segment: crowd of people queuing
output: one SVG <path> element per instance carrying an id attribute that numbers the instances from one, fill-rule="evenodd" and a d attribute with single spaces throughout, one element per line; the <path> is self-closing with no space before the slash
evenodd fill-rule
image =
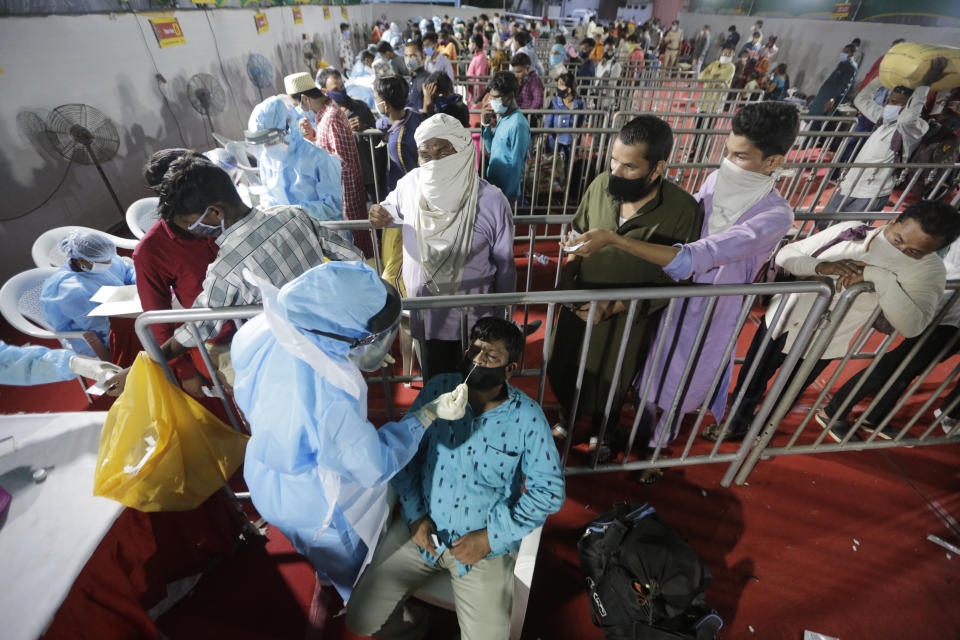
<path id="1" fill-rule="evenodd" d="M 747 103 L 734 114 L 723 160 L 692 195 L 666 177 L 674 139 L 670 124 L 653 114 L 632 118 L 615 136 L 606 166 L 579 198 L 559 287 L 580 289 L 751 283 L 794 224 L 793 210 L 774 185 L 801 126 L 798 106 L 784 100 L 790 87 L 786 64 L 773 65 L 778 41 L 753 23 L 744 42 L 734 26 L 716 42 L 707 26 L 688 39 L 675 20 L 666 30 L 656 18 L 642 25 L 582 23 L 566 33 L 480 15 L 469 19 L 375 22 L 368 49 L 354 53 L 347 24 L 340 26 L 338 65 L 286 76 L 283 94 L 269 97 L 252 109 L 246 133 L 264 189 L 255 205 L 240 198 L 235 177 L 209 156 L 186 149 L 158 150 L 143 173 L 159 196 L 159 221 L 146 233 L 128 265 L 102 235 L 76 233 L 63 244 L 69 262 L 46 283 L 41 298 L 48 321 L 59 330 L 90 330 L 110 345 L 107 324 L 87 318 L 90 294 L 104 284 L 136 284 L 144 310 L 262 304 L 265 313 L 240 327 L 227 320 L 195 323 L 202 345 L 187 327 L 152 326 L 183 389 L 198 398 L 207 381 L 187 355 L 194 346 L 218 353 L 223 381 L 252 428 L 244 472 L 255 506 L 316 567 L 319 585 L 332 585 L 349 604 L 346 623 L 359 634 L 414 638 L 423 622 L 403 605 L 408 595 L 437 571 L 452 574 L 463 638 L 501 638 L 508 627 L 514 555 L 521 539 L 562 506 L 565 486 L 555 441 L 577 437 L 571 425 L 589 415 L 595 435 L 611 397 L 614 417 L 631 397 L 645 417 L 647 447 L 665 446 L 678 436 L 682 416 L 707 402 L 717 422 L 703 429 L 704 438 L 718 440 L 731 384 L 744 393 L 725 437 L 741 439 L 811 307 L 812 295 L 778 296 L 770 303 L 734 384 L 734 355 L 723 350 L 735 332 L 743 298 L 689 299 L 682 323 L 662 316 L 667 300 L 648 300 L 629 314 L 624 301 L 564 306 L 557 317 L 547 375 L 561 413 L 553 432 L 540 406 L 508 381 L 519 369 L 527 332 L 501 306 L 469 309 L 469 341 L 462 345 L 460 312 L 441 308 L 410 314 L 409 333 L 422 347 L 423 388 L 405 417 L 376 429 L 367 418 L 365 372 L 385 365 L 402 320 L 400 298 L 515 292 L 513 207 L 520 197 L 532 136 L 527 110 L 547 107 L 548 150 L 569 159 L 577 112 L 587 106 L 581 83 L 620 76 L 631 62 L 645 61 L 671 69 L 684 60 L 704 79 L 764 91 L 764 100 Z M 860 398 L 875 392 L 936 315 L 944 337 L 957 333 L 956 313 L 940 317 L 946 279 L 960 275 L 954 241 L 960 233 L 960 213 L 947 203 L 923 200 L 906 207 L 885 225 L 835 224 L 777 251 L 775 263 L 796 277 L 827 276 L 841 289 L 863 281 L 873 283 L 844 320 L 805 384 L 843 354 L 857 329 L 878 305 L 890 326 L 907 338 L 865 382 L 836 396 L 817 417 L 838 439 L 846 435 L 844 417 Z M 854 102 L 873 133 L 859 151 L 859 161 L 892 162 L 926 131 L 919 111 L 945 66 L 935 60 L 919 87 L 886 90 L 871 78 Z M 865 211 L 893 191 L 889 170 L 846 175 L 826 210 Z M 857 67 L 857 42 L 844 46 L 842 58 L 810 106 L 810 113 L 833 113 L 852 85 Z M 379 524 L 367 516 L 384 499 L 388 482 L 398 494 L 402 512 L 378 545 Z M 368 221 L 381 240 L 383 272 L 371 268 L 374 248 L 369 231 L 335 231 L 321 223 L 333 220 Z M 921 367 L 910 367 L 877 409 L 886 412 Z M 697 360 L 675 416 L 669 407 L 691 357 Z M 29 382 L 24 357 L 3 345 L 3 358 Z M 59 356 L 37 351 L 36 360 L 56 361 L 60 379 L 78 371 Z M 582 381 L 576 377 L 588 320 L 593 322 Z M 671 347 L 655 359 L 646 347 L 664 334 Z M 698 326 L 712 313 L 702 348 L 694 354 Z M 534 43 L 539 37 L 553 39 L 543 59 Z M 621 363 L 616 352 L 626 330 L 631 334 Z M 123 392 L 124 372 L 109 382 L 114 393 Z M 648 469 L 638 480 L 655 483 L 662 472 Z M 464 78 L 457 75 L 459 60 L 468 61 Z M 955 99 L 944 108 L 960 119 Z M 488 157 L 479 173 L 479 144 Z"/>

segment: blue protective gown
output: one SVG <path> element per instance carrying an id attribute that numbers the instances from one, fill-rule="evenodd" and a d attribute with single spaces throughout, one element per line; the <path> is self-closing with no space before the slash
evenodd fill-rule
<path id="1" fill-rule="evenodd" d="M 268 129 L 290 129 L 284 139 L 289 145 L 285 155 L 278 159 L 272 158 L 264 147 L 260 149 L 258 163 L 261 182 L 268 191 L 260 197 L 260 208 L 279 205 L 295 205 L 301 207 L 311 216 L 320 220 L 343 220 L 341 169 L 340 160 L 317 146 L 302 138 L 287 106 L 279 96 L 272 96 L 256 106 L 251 114 L 248 125 L 250 130 L 257 131 Z"/>
<path id="2" fill-rule="evenodd" d="M 349 505 L 335 504 L 330 525 L 318 535 L 330 507 L 318 469 L 334 473 L 342 484 L 353 483 L 361 488 L 382 487 L 414 456 L 425 429 L 413 414 L 377 429 L 366 419 L 365 390 L 359 399 L 335 386 L 306 362 L 290 354 L 275 338 L 263 314 L 241 327 L 232 342 L 231 353 L 235 373 L 234 398 L 251 425 L 251 437 L 246 448 L 244 474 L 255 508 L 269 522 L 280 529 L 299 552 L 308 558 L 322 579 L 332 582 L 346 602 L 369 550 L 343 513 Z M 367 269 L 373 277 L 368 282 L 379 288 L 380 299 L 372 298 L 365 283 L 352 280 L 342 286 L 356 294 L 327 305 L 328 293 L 311 291 L 316 312 L 310 319 L 310 328 L 355 337 L 366 335 L 365 321 L 382 306 L 385 295 L 374 271 L 357 263 L 327 263 L 322 268 Z M 309 333 L 300 332 L 342 366 L 353 367 L 346 358 L 348 346 L 343 342 Z M 314 268 L 300 278 L 307 278 L 321 268 Z M 292 282 L 280 290 L 286 293 Z M 304 324 L 290 317 L 298 327 Z M 323 314 L 337 317 L 329 321 Z M 357 307 L 367 307 L 357 314 Z"/>
<path id="3" fill-rule="evenodd" d="M 71 351 L 63 349 L 51 349 L 41 346 L 16 346 L 0 341 L 0 384 L 24 386 L 57 382 L 68 380 L 76 376 L 69 369 L 69 361 L 75 354 Z"/>
<path id="4" fill-rule="evenodd" d="M 376 103 L 373 89 L 363 84 L 349 81 L 345 83 L 345 91 L 350 97 L 363 102 L 369 106 L 374 113 L 379 113 L 376 109 Z"/>
<path id="5" fill-rule="evenodd" d="M 47 322 L 56 332 L 92 331 L 99 337 L 104 346 L 109 348 L 110 323 L 108 317 L 87 317 L 87 313 L 99 304 L 89 300 L 102 286 L 119 286 L 135 284 L 136 279 L 134 267 L 118 257 L 114 257 L 108 270 L 102 273 L 84 272 L 73 272 L 67 263 L 46 280 L 41 291 L 40 300 L 44 317 Z M 94 352 L 85 341 L 78 339 L 70 339 L 71 348 L 78 354 L 95 356 Z"/>

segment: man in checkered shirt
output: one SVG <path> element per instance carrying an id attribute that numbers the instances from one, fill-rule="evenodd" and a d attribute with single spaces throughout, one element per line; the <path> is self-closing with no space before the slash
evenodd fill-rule
<path id="1" fill-rule="evenodd" d="M 276 206 L 262 210 L 246 206 L 239 197 L 231 179 L 223 170 L 207 162 L 188 157 L 173 163 L 161 186 L 158 210 L 164 211 L 165 219 L 178 219 L 189 232 L 199 236 L 217 237 L 218 255 L 208 268 L 201 292 L 194 302 L 193 308 L 216 308 L 260 304 L 260 290 L 244 280 L 242 273 L 246 269 L 279 287 L 326 260 L 363 260 L 362 256 L 353 245 L 296 206 Z M 182 325 L 161 348 L 167 360 L 181 355 L 197 343 L 187 325 Z M 217 335 L 226 320 L 195 322 L 202 340 L 207 340 Z M 118 384 L 108 391 L 115 396 L 122 392 L 123 380 L 119 376 L 112 381 Z"/>
<path id="2" fill-rule="evenodd" d="M 316 114 L 316 129 L 300 124 L 304 137 L 340 160 L 343 192 L 343 216 L 349 220 L 367 220 L 366 195 L 359 155 L 349 119 L 326 86 L 328 78 L 338 72 L 334 68 L 320 70 L 316 80 L 307 73 L 298 73 L 285 77 L 285 84 L 292 100 L 306 110 L 313 110 Z M 354 243 L 368 258 L 373 256 L 372 241 L 368 232 L 359 230 L 353 234 Z M 345 92 L 335 92 L 342 99 L 347 97 Z"/>

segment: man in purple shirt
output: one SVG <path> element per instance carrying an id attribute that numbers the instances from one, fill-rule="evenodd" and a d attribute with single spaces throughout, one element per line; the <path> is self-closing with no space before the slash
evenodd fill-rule
<path id="1" fill-rule="evenodd" d="M 525 53 L 520 52 L 514 55 L 510 63 L 514 74 L 520 86 L 517 100 L 520 110 L 543 109 L 544 88 L 541 80 L 536 72 L 532 70 L 530 57 Z"/>
<path id="2" fill-rule="evenodd" d="M 420 165 L 400 179 L 384 201 L 370 209 L 369 219 L 375 229 L 398 223 L 403 232 L 403 259 L 402 274 L 407 296 L 423 296 L 514 292 L 517 284 L 513 252 L 513 223 L 509 204 L 501 191 L 477 175 L 475 146 L 468 130 L 455 118 L 446 114 L 437 114 L 425 120 L 415 133 Z M 425 349 L 423 356 L 426 377 L 456 372 L 464 350 L 460 343 L 461 311 L 453 309 L 434 309 L 411 314 L 411 334 Z M 502 308 L 472 308 L 468 313 L 467 325 L 472 326 L 479 317 L 505 314 Z"/>
<path id="3" fill-rule="evenodd" d="M 753 282 L 757 272 L 793 224 L 792 208 L 774 188 L 777 171 L 798 134 L 799 116 L 795 106 L 782 102 L 765 102 L 746 105 L 735 115 L 726 144 L 727 154 L 718 170 L 709 175 L 695 197 L 705 209 L 701 238 L 693 243 L 669 246 L 629 239 L 601 230 L 587 232 L 570 244 L 585 242 L 573 255 L 588 255 L 611 243 L 635 256 L 661 266 L 666 274 L 677 281 L 692 279 L 696 284 L 743 284 Z M 703 339 L 697 342 L 696 337 L 710 299 L 693 297 L 678 309 L 669 327 L 662 320 L 659 333 L 667 332 L 664 349 L 655 363 L 650 357 L 632 384 L 637 398 L 647 389 L 644 408 L 652 423 L 659 409 L 660 417 L 647 445 L 652 449 L 668 445 L 678 433 L 682 416 L 707 402 L 718 422 L 725 412 L 735 349 L 724 358 L 726 347 L 737 328 L 737 318 L 743 301 L 741 296 L 723 296 L 717 300 Z M 683 370 L 691 357 L 696 362 L 675 415 L 669 415 L 675 392 L 684 387 Z M 640 482 L 652 485 L 663 473 L 651 468 L 640 475 Z M 724 369 L 719 383 L 708 398 L 717 369 Z"/>

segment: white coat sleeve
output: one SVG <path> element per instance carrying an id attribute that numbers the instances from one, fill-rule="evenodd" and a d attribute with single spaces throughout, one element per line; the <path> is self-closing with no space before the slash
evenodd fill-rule
<path id="1" fill-rule="evenodd" d="M 776 264 L 793 274 L 800 277 L 817 275 L 815 270 L 818 264 L 828 260 L 812 257 L 814 252 L 828 243 L 845 230 L 860 225 L 860 222 L 848 222 L 834 225 L 818 233 L 812 235 L 807 238 L 786 245 L 779 250 L 775 258 Z"/>
<path id="2" fill-rule="evenodd" d="M 919 273 L 898 278 L 897 274 L 877 266 L 865 266 L 863 275 L 864 280 L 874 283 L 879 305 L 887 321 L 906 338 L 912 338 L 921 334 L 933 318 L 939 301 L 944 292 L 945 278 L 945 269 L 941 263 L 937 270 L 924 270 Z"/>

